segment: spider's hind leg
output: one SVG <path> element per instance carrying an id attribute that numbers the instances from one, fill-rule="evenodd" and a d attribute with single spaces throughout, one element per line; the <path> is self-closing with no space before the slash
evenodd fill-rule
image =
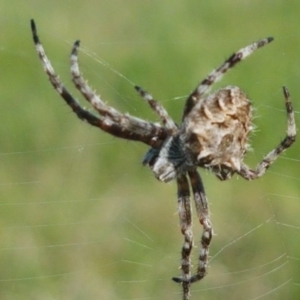
<path id="1" fill-rule="evenodd" d="M 213 84 L 221 79 L 225 73 L 235 66 L 235 65 L 243 60 L 250 55 L 256 50 L 268 44 L 273 41 L 273 37 L 269 37 L 260 40 L 249 45 L 239 50 L 230 56 L 221 66 L 214 70 L 203 80 L 200 83 L 196 88 L 189 96 L 186 102 L 183 114 L 182 119 L 183 120 L 193 108 L 202 98 L 204 94 L 208 92 L 210 88 Z"/>
<path id="2" fill-rule="evenodd" d="M 278 146 L 267 154 L 257 166 L 254 170 L 250 169 L 247 165 L 243 164 L 241 166 L 241 170 L 237 173 L 244 178 L 248 180 L 252 180 L 260 177 L 264 175 L 267 169 L 271 166 L 281 153 L 282 153 L 294 143 L 296 139 L 296 126 L 294 112 L 293 110 L 289 92 L 287 88 L 283 86 L 283 91 L 285 100 L 285 104 L 287 115 L 287 124 L 286 137 L 282 140 Z"/>

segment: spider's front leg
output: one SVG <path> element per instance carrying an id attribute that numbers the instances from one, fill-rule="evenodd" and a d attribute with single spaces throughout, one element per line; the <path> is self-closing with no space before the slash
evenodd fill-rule
<path id="1" fill-rule="evenodd" d="M 183 287 L 189 287 L 191 283 L 201 280 L 206 275 L 207 271 L 209 248 L 213 232 L 209 211 L 208 204 L 203 184 L 200 176 L 196 169 L 188 172 L 194 196 L 195 204 L 200 224 L 203 226 L 203 231 L 200 244 L 199 262 L 196 274 L 192 276 L 190 274 L 190 264 L 191 266 L 190 257 L 191 248 L 193 245 L 193 238 L 191 230 L 191 208 L 189 200 L 189 193 L 187 180 L 186 176 L 182 176 L 177 180 L 178 184 L 178 189 L 179 213 L 181 224 L 182 233 L 185 235 L 185 241 L 182 250 L 182 277 L 178 278 L 173 278 L 174 282 L 182 283 Z"/>
<path id="2" fill-rule="evenodd" d="M 72 109 L 80 119 L 85 121 L 92 125 L 97 127 L 110 134 L 117 137 L 142 142 L 154 148 L 159 148 L 168 135 L 166 128 L 157 124 L 152 123 L 130 115 L 121 113 L 115 109 L 105 104 L 101 99 L 90 87 L 82 77 L 79 69 L 77 56 L 78 54 L 79 41 L 76 41 L 73 47 L 71 55 L 71 70 L 74 82 L 76 86 L 84 96 L 100 114 L 98 117 L 83 107 L 79 103 L 66 88 L 54 70 L 50 61 L 46 54 L 44 49 L 38 36 L 37 29 L 34 20 L 31 20 L 31 25 L 32 35 L 36 50 L 46 73 L 52 85 L 59 94 Z"/>
<path id="3" fill-rule="evenodd" d="M 192 283 L 201 280 L 207 273 L 208 260 L 209 250 L 209 246 L 212 238 L 213 232 L 212 223 L 211 225 L 208 203 L 203 184 L 200 175 L 197 171 L 198 170 L 194 170 L 189 172 L 189 176 L 193 192 L 196 209 L 199 221 L 203 228 L 200 245 L 200 249 L 198 261 L 198 266 L 196 274 L 191 277 L 190 282 Z"/>
<path id="4" fill-rule="evenodd" d="M 172 278 L 175 282 L 182 283 L 183 291 L 183 300 L 188 300 L 190 295 L 190 290 L 191 268 L 191 262 L 190 255 L 192 250 L 193 244 L 192 219 L 192 212 L 190 200 L 190 193 L 188 181 L 186 175 L 182 174 L 177 177 L 178 195 L 178 210 L 180 222 L 181 231 L 184 236 L 184 243 L 182 247 L 181 256 L 181 263 L 182 277 L 179 278 L 177 277 Z"/>

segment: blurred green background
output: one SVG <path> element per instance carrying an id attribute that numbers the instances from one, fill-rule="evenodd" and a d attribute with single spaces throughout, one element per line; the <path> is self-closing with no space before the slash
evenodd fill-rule
<path id="1" fill-rule="evenodd" d="M 175 0 L 46 1 L 33 1 L 0 0 L 0 65 L 0 113 L 1 117 L 0 140 L 0 299 L 181 299 L 181 289 L 169 279 L 179 273 L 178 267 L 182 241 L 176 211 L 176 183 L 164 184 L 156 181 L 149 170 L 141 166 L 141 160 L 147 148 L 142 144 L 116 139 L 78 120 L 49 84 L 33 46 L 29 24 L 31 18 L 35 19 L 41 40 L 57 72 L 70 90 L 83 104 L 83 100 L 73 86 L 69 74 L 69 52 L 74 39 L 81 39 L 80 63 L 85 76 L 106 101 L 115 108 L 149 120 L 158 119 L 135 93 L 133 84 L 141 85 L 159 99 L 174 118 L 179 121 L 186 96 L 207 73 L 217 66 L 234 51 L 262 37 L 275 36 L 275 42 L 256 53 L 229 73 L 216 87 L 229 84 L 241 86 L 253 101 L 256 117 L 254 121 L 257 127 L 251 139 L 253 150 L 247 157 L 246 162 L 253 166 L 284 137 L 286 123 L 282 92 L 282 84 L 289 87 L 298 119 L 300 95 L 300 35 L 299 28 L 300 2 L 295 0 L 250 1 L 236 0 L 217 1 Z M 235 178 L 227 182 L 220 182 L 207 171 L 201 170 L 209 200 L 215 233 L 212 243 L 209 275 L 201 282 L 192 286 L 192 299 L 298 299 L 300 282 L 300 175 L 299 144 L 297 143 L 280 158 L 263 178 L 250 182 Z M 196 218 L 194 224 L 195 241 L 197 246 L 201 229 Z M 193 255 L 196 264 L 197 247 Z"/>

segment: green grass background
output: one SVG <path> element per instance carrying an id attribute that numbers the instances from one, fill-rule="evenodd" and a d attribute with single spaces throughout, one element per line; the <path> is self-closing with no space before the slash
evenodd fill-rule
<path id="1" fill-rule="evenodd" d="M 180 250 L 182 243 L 176 212 L 176 185 L 157 182 L 149 170 L 141 166 L 142 157 L 147 149 L 144 145 L 114 138 L 79 121 L 51 87 L 36 55 L 30 32 L 29 21 L 33 17 L 37 24 L 40 37 L 55 68 L 69 89 L 83 102 L 77 91 L 73 88 L 69 73 L 69 54 L 72 42 L 80 38 L 84 52 L 80 52 L 80 61 L 85 77 L 109 104 L 123 112 L 128 112 L 146 119 L 157 120 L 156 116 L 135 93 L 132 83 L 143 86 L 162 102 L 175 120 L 179 121 L 185 97 L 207 73 L 217 66 L 234 51 L 262 37 L 275 36 L 275 41 L 253 55 L 227 75 L 218 86 L 229 84 L 241 86 L 254 102 L 257 128 L 251 139 L 254 151 L 249 154 L 246 160 L 252 167 L 284 137 L 286 123 L 281 86 L 289 86 L 298 119 L 300 95 L 300 2 L 295 0 L 250 1 L 242 0 L 208 1 L 183 0 L 37 1 L 0 0 L 0 7 L 0 231 L 0 299 L 181 299 L 181 289 L 169 279 L 178 273 Z M 257 181 L 249 182 L 234 178 L 227 182 L 220 182 L 207 171 L 201 171 L 210 202 L 215 234 L 211 247 L 212 260 L 207 278 L 192 286 L 192 299 L 298 299 L 300 280 L 300 197 L 299 193 L 300 177 L 299 145 L 297 144 L 275 163 L 266 176 Z M 195 218 L 194 234 L 197 245 L 201 230 Z"/>

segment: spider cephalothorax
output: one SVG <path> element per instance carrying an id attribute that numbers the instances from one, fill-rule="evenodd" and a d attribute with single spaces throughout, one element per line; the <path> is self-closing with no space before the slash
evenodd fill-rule
<path id="1" fill-rule="evenodd" d="M 235 173 L 248 180 L 256 179 L 264 174 L 268 168 L 282 152 L 292 145 L 296 136 L 296 128 L 293 111 L 288 90 L 284 86 L 283 90 L 288 121 L 286 137 L 276 148 L 267 154 L 254 170 L 243 163 L 243 159 L 248 147 L 248 137 L 252 127 L 251 120 L 252 112 L 251 103 L 239 87 L 228 86 L 210 95 L 207 95 L 212 84 L 220 79 L 233 66 L 251 54 L 257 49 L 271 42 L 274 38 L 265 38 L 237 51 L 218 68 L 210 73 L 196 88 L 187 99 L 184 109 L 180 127 L 170 118 L 166 110 L 149 94 L 140 87 L 135 87 L 143 98 L 159 116 L 161 120 L 161 125 L 143 120 L 128 114 L 124 114 L 105 104 L 99 96 L 94 92 L 83 78 L 79 70 L 78 61 L 78 53 L 79 41 L 75 41 L 71 54 L 71 72 L 73 81 L 76 87 L 100 115 L 95 115 L 81 106 L 75 98 L 69 93 L 56 74 L 39 40 L 35 24 L 32 19 L 31 27 L 37 52 L 51 83 L 59 94 L 80 118 L 114 136 L 130 140 L 140 141 L 151 147 L 144 157 L 143 164 L 149 166 L 159 180 L 167 182 L 176 178 L 178 190 L 178 212 L 180 221 L 181 231 L 184 236 L 184 242 L 181 253 L 181 277 L 173 277 L 174 281 L 182 284 L 184 300 L 189 299 L 191 283 L 202 279 L 206 274 L 207 270 L 209 247 L 213 232 L 208 205 L 201 177 L 197 170 L 197 166 L 213 171 L 219 179 L 224 180 L 228 179 Z M 191 276 L 191 261 L 190 256 L 193 246 L 192 217 L 190 198 L 190 186 L 191 186 L 199 221 L 203 228 L 200 244 L 199 261 L 196 273 Z"/>

